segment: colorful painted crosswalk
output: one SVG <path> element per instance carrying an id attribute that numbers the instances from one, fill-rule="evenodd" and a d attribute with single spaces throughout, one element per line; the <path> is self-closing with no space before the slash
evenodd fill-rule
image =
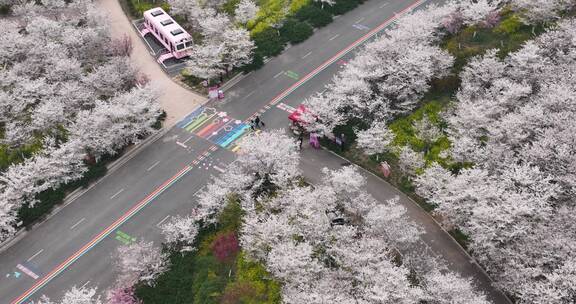
<path id="1" fill-rule="evenodd" d="M 177 126 L 224 148 L 234 149 L 237 140 L 250 132 L 250 126 L 240 120 L 235 119 L 227 115 L 227 112 L 218 112 L 215 108 L 200 107 L 180 121 Z"/>

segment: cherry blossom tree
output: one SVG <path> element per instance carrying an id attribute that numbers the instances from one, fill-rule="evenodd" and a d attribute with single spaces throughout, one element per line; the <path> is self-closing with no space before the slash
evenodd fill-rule
<path id="1" fill-rule="evenodd" d="M 66 291 L 61 301 L 59 302 L 52 302 L 48 297 L 44 296 L 40 299 L 38 304 L 102 304 L 103 302 L 101 301 L 99 296 L 96 296 L 97 288 L 79 287 L 73 286 L 70 290 Z"/>
<path id="2" fill-rule="evenodd" d="M 552 299 L 558 303 L 569 303 L 575 293 L 572 275 L 565 271 L 571 266 L 566 263 L 574 258 L 573 221 L 566 216 L 574 210 L 575 181 L 574 172 L 575 123 L 574 92 L 576 62 L 573 60 L 575 21 L 569 18 L 503 59 L 498 58 L 495 51 L 491 51 L 470 61 L 461 74 L 462 82 L 453 111 L 447 116 L 448 130 L 452 144 L 451 155 L 454 159 L 472 164 L 456 172 L 451 172 L 437 165 L 432 165 L 416 178 L 417 192 L 439 206 L 436 211 L 442 214 L 448 225 L 454 225 L 470 236 L 470 246 L 475 257 L 484 265 L 491 276 L 505 291 L 517 298 L 519 303 L 548 303 Z M 565 283 L 558 283 L 561 275 Z"/>
<path id="3" fill-rule="evenodd" d="M 257 13 L 259 8 L 258 7 L 252 0 L 241 0 L 238 4 L 235 10 L 235 20 L 240 23 L 242 24 L 246 24 L 247 22 L 255 17 Z"/>
<path id="4" fill-rule="evenodd" d="M 408 281 L 409 269 L 393 263 L 391 259 L 397 251 L 396 246 L 411 244 L 417 241 L 420 231 L 417 225 L 406 220 L 406 209 L 397 204 L 397 198 L 380 203 L 364 191 L 366 181 L 354 167 L 345 167 L 336 171 L 325 170 L 322 182 L 314 187 L 300 186 L 284 188 L 269 199 L 260 201 L 260 209 L 247 209 L 241 233 L 241 243 L 249 258 L 259 259 L 265 263 L 268 269 L 283 285 L 283 301 L 290 303 L 316 302 L 375 303 L 390 301 L 401 303 L 414 303 L 421 300 L 440 301 L 444 295 L 439 292 L 433 295 L 426 294 L 424 286 L 414 286 Z M 452 289 L 455 294 L 460 289 L 474 291 L 471 282 L 464 280 Z M 482 294 L 475 293 L 470 297 L 477 303 L 487 303 Z"/>
<path id="5" fill-rule="evenodd" d="M 162 232 L 168 244 L 172 244 L 178 248 L 183 246 L 190 245 L 193 243 L 198 233 L 198 229 L 197 218 L 192 216 L 186 216 L 184 217 L 178 216 L 171 219 L 166 223 L 161 226 Z M 187 247 L 186 249 L 188 250 L 191 248 Z"/>
<path id="6" fill-rule="evenodd" d="M 236 67 L 239 67 L 251 61 L 252 52 L 255 48 L 247 30 L 234 24 L 228 16 L 214 8 L 214 3 L 199 3 L 195 1 L 177 1 L 173 3 L 177 7 L 176 11 L 187 17 L 191 25 L 199 31 L 203 36 L 202 43 L 196 44 L 192 50 L 192 54 L 187 62 L 187 71 L 193 75 L 207 79 L 213 78 L 226 74 Z M 254 11 L 253 3 L 249 0 L 245 0 L 239 4 L 240 9 L 238 18 L 248 18 Z"/>
<path id="7" fill-rule="evenodd" d="M 429 297 L 429 303 L 441 304 L 460 303 L 483 304 L 491 303 L 482 296 L 479 297 L 477 291 L 473 289 L 472 280 L 460 277 L 460 276 L 452 272 L 447 272 L 443 273 L 437 270 L 435 270 L 423 276 L 423 284 L 425 287 L 425 294 L 424 298 Z"/>
<path id="8" fill-rule="evenodd" d="M 248 186 L 251 191 L 252 195 L 258 196 L 263 192 L 269 191 L 287 184 L 299 174 L 298 164 L 299 162 L 299 156 L 295 140 L 286 134 L 284 130 L 272 130 L 255 134 L 251 134 L 243 138 L 239 145 L 242 152 L 234 164 L 233 170 L 241 174 L 250 178 Z"/>
<path id="9" fill-rule="evenodd" d="M 452 56 L 434 44 L 442 34 L 440 28 L 441 20 L 456 9 L 451 6 L 438 7 L 433 6 L 426 10 L 416 12 L 400 18 L 396 27 L 369 44 L 333 79 L 333 83 L 328 86 L 328 92 L 305 101 L 307 106 L 314 115 L 313 122 L 308 122 L 308 127 L 330 132 L 335 125 L 341 124 L 351 119 L 358 119 L 369 124 L 373 122 L 386 122 L 399 115 L 409 112 L 415 108 L 420 98 L 430 87 L 430 80 L 446 76 L 453 62 Z"/>
<path id="10" fill-rule="evenodd" d="M 356 131 L 357 139 L 356 141 L 357 145 L 363 149 L 365 153 L 370 154 L 376 154 L 383 153 L 390 150 L 393 139 L 394 141 L 394 136 L 393 132 L 388 129 L 385 122 L 380 121 L 376 121 L 366 130 Z"/>
<path id="11" fill-rule="evenodd" d="M 5 32 L 0 39 L 0 117 L 3 127 L 0 143 L 15 154 L 22 148 L 42 144 L 41 149 L 17 163 L 12 164 L 0 173 L 0 240 L 7 238 L 15 231 L 17 210 L 25 205 L 33 207 L 37 193 L 54 188 L 82 177 L 87 168 L 83 160 L 87 153 L 97 157 L 108 152 L 113 153 L 123 146 L 136 141 L 152 131 L 150 127 L 160 113 L 154 91 L 149 87 L 139 90 L 133 89 L 137 82 L 138 73 L 126 58 L 110 51 L 112 43 L 105 15 L 89 1 L 77 1 L 46 0 L 34 2 L 22 2 L 12 6 L 10 18 L 0 20 L 0 24 Z"/>
<path id="12" fill-rule="evenodd" d="M 142 282 L 149 285 L 153 285 L 157 276 L 166 270 L 167 264 L 167 253 L 162 253 L 160 249 L 154 247 L 152 242 L 139 241 L 132 244 L 118 247 L 117 256 L 117 266 L 119 273 L 119 282 L 123 282 L 126 286 L 130 286 L 138 282 Z"/>
<path id="13" fill-rule="evenodd" d="M 121 286 L 115 288 L 107 292 L 107 304 L 142 304 L 142 301 L 138 300 L 134 293 L 136 288 L 132 287 L 126 287 L 121 285 Z"/>

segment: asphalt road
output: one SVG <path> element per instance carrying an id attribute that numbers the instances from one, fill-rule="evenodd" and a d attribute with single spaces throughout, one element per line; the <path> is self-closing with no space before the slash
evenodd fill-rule
<path id="1" fill-rule="evenodd" d="M 235 158 L 234 143 L 227 144 L 226 137 L 242 135 L 238 127 L 255 113 L 260 113 L 268 128 L 286 128 L 288 110 L 300 104 L 304 98 L 322 89 L 353 54 L 340 54 L 345 49 L 414 2 L 395 0 L 381 1 L 371 0 L 352 11 L 334 20 L 332 24 L 315 32 L 313 36 L 303 43 L 289 48 L 280 56 L 273 59 L 260 70 L 251 73 L 226 92 L 226 99 L 207 105 L 204 114 L 190 116 L 155 142 L 144 149 L 124 165 L 103 179 L 83 195 L 46 222 L 31 231 L 20 241 L 0 254 L 0 303 L 28 303 L 45 294 L 57 300 L 70 286 L 98 286 L 101 291 L 112 285 L 115 277 L 112 256 L 118 246 L 142 238 L 160 244 L 162 240 L 158 224 L 171 216 L 188 213 L 194 205 L 195 195 L 209 180 L 211 176 L 222 172 Z M 496 303 L 507 303 L 500 293 L 490 286 L 489 280 L 467 257 L 448 235 L 439 228 L 428 215 L 390 185 L 368 174 L 368 190 L 380 200 L 400 194 L 402 203 L 406 205 L 412 218 L 423 225 L 427 233 L 422 241 L 434 252 L 450 261 L 451 268 L 468 277 L 475 277 L 480 285 Z M 311 179 L 318 178 L 321 166 L 338 167 L 343 161 L 325 151 L 306 148 L 303 154 L 304 174 Z M 276 96 L 288 90 L 289 94 L 280 101 Z"/>

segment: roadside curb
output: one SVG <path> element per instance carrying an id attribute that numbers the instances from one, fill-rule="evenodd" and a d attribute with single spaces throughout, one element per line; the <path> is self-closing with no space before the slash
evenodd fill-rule
<path id="1" fill-rule="evenodd" d="M 32 226 L 28 229 L 23 227 L 18 230 L 12 238 L 6 240 L 0 244 L 0 253 L 5 251 L 24 237 L 28 232 L 33 230 L 40 225 L 44 223 L 60 212 L 63 209 L 104 180 L 108 176 L 134 157 L 143 149 L 159 139 L 171 129 L 162 128 L 145 139 L 129 148 L 120 158 L 110 163 L 106 166 L 107 170 L 106 174 L 85 188 L 80 187 L 66 195 L 62 203 L 57 206 L 41 220 L 32 224 Z"/>
<path id="2" fill-rule="evenodd" d="M 475 268 L 480 269 L 481 273 L 487 278 L 493 288 L 503 296 L 507 300 L 509 304 L 514 304 L 511 300 L 500 288 L 496 287 L 495 283 L 491 277 L 481 265 L 469 254 L 467 250 L 463 248 L 449 232 L 445 230 L 443 226 L 428 212 L 424 209 L 408 195 L 403 192 L 399 189 L 384 179 L 373 172 L 355 163 L 327 148 L 323 146 L 321 146 L 322 149 L 337 157 L 358 168 L 362 171 L 373 176 L 405 196 L 411 203 L 428 215 L 432 220 L 445 234 L 449 236 L 450 240 L 455 244 L 456 244 L 460 251 L 463 252 L 470 262 Z"/>
<path id="3" fill-rule="evenodd" d="M 242 72 L 238 72 L 240 73 L 238 74 L 224 83 L 221 87 L 222 90 L 225 91 L 231 88 L 243 79 L 252 73 L 253 72 L 246 73 Z"/>

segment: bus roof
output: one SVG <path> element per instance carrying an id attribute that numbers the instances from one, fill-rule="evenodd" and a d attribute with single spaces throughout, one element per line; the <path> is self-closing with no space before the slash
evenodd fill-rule
<path id="1" fill-rule="evenodd" d="M 191 35 L 184 30 L 179 24 L 160 7 L 156 7 L 146 11 L 143 14 L 145 19 L 149 20 L 159 31 L 165 37 L 171 42 L 175 45 L 184 41 L 191 41 Z"/>

